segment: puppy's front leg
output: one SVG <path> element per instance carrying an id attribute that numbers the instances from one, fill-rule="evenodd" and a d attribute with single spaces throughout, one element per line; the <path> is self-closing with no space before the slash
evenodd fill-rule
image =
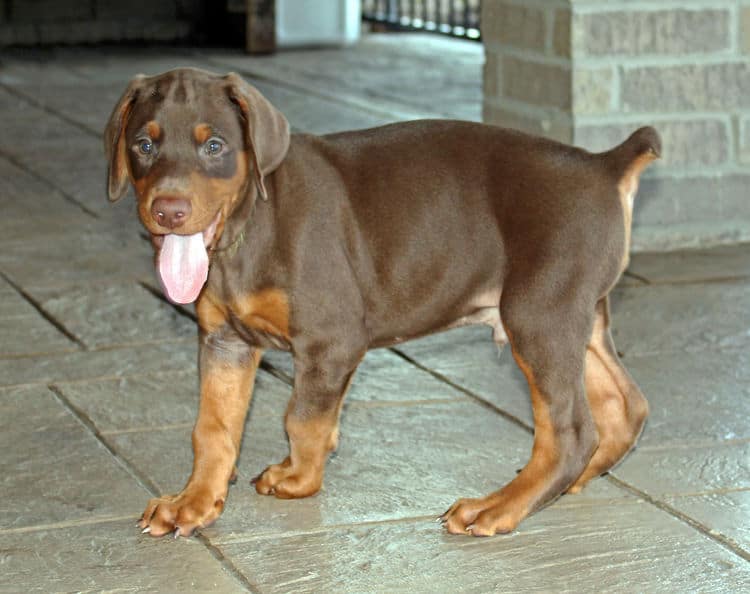
<path id="1" fill-rule="evenodd" d="M 200 357 L 201 395 L 199 412 L 192 436 L 194 458 L 192 474 L 183 490 L 179 494 L 151 499 L 138 525 L 155 537 L 173 532 L 177 535 L 190 535 L 197 528 L 206 526 L 216 520 L 223 510 L 229 483 L 235 473 L 235 463 L 239 453 L 244 422 L 251 396 L 255 376 L 262 352 L 247 345 L 226 324 L 211 333 L 201 332 Z"/>
<path id="2" fill-rule="evenodd" d="M 331 346 L 316 348 L 314 356 L 301 355 L 295 358 L 295 376 L 294 393 L 289 403 L 285 417 L 285 426 L 289 441 L 290 453 L 282 463 L 268 466 L 254 482 L 258 493 L 285 499 L 306 497 L 317 493 L 321 487 L 328 454 L 338 446 L 338 422 L 343 400 L 356 368 L 364 355 L 365 347 L 348 350 L 336 341 L 331 341 Z"/>

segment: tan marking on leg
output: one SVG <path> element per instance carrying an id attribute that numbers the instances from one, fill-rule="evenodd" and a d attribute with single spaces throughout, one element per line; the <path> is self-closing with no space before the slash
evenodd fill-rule
<path id="1" fill-rule="evenodd" d="M 636 443 L 645 423 L 648 412 L 648 403 L 640 390 L 618 358 L 609 333 L 609 314 L 607 304 L 604 300 L 597 305 L 597 315 L 591 341 L 587 349 L 585 364 L 585 381 L 587 397 L 600 439 L 599 447 L 582 474 L 567 491 L 571 493 L 577 493 L 592 479 L 608 471 L 624 458 Z"/>
<path id="2" fill-rule="evenodd" d="M 449 532 L 455 534 L 464 534 L 468 531 L 475 536 L 488 536 L 498 533 L 508 533 L 515 529 L 522 519 L 548 501 L 541 499 L 548 490 L 560 457 L 558 444 L 548 407 L 536 382 L 529 365 L 514 351 L 514 358 L 527 379 L 530 390 L 534 419 L 534 442 L 530 459 L 526 465 L 512 481 L 498 491 L 482 498 L 458 500 L 442 517 Z"/>
<path id="3" fill-rule="evenodd" d="M 141 528 L 148 528 L 151 535 L 158 536 L 176 531 L 183 536 L 189 536 L 195 529 L 209 525 L 221 514 L 226 500 L 229 482 L 236 473 L 235 464 L 239 453 L 245 418 L 251 397 L 256 371 L 262 354 L 261 350 L 254 350 L 247 365 L 239 367 L 215 361 L 205 370 L 201 382 L 201 397 L 198 417 L 192 436 L 194 458 L 192 474 L 183 490 L 177 495 L 159 497 L 150 501 L 139 523 Z"/>
<path id="4" fill-rule="evenodd" d="M 290 445 L 290 454 L 282 463 L 269 466 L 255 480 L 256 491 L 260 494 L 273 495 L 279 498 L 299 498 L 313 495 L 319 491 L 322 485 L 328 455 L 338 447 L 339 429 L 339 419 L 345 396 L 353 378 L 353 371 L 336 403 L 329 411 L 310 418 L 299 418 L 293 414 L 294 399 L 290 400 L 285 418 L 285 425 Z"/>
<path id="5" fill-rule="evenodd" d="M 258 493 L 267 495 L 272 494 L 281 499 L 306 497 L 316 494 L 321 489 L 328 454 L 335 449 L 338 420 L 333 417 L 319 417 L 303 421 L 287 416 L 286 427 L 290 445 L 290 454 L 281 464 L 269 466 L 257 480 L 255 484 Z"/>
<path id="6" fill-rule="evenodd" d="M 289 339 L 289 302 L 287 294 L 282 289 L 268 288 L 246 296 L 233 302 L 232 309 L 245 325 L 251 328 Z"/>

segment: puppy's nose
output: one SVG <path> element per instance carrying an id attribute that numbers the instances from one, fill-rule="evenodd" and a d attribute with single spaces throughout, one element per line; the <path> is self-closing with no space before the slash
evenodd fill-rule
<path id="1" fill-rule="evenodd" d="M 174 229 L 179 227 L 187 221 L 191 213 L 191 205 L 189 201 L 181 198 L 158 198 L 152 203 L 151 212 L 152 216 L 159 225 L 170 229 Z"/>

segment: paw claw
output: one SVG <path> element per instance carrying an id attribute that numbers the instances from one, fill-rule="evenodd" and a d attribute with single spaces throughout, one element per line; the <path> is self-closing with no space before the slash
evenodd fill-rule
<path id="1" fill-rule="evenodd" d="M 196 528 L 209 525 L 218 518 L 223 509 L 223 503 L 226 497 L 225 493 L 220 494 L 195 489 L 184 491 L 178 495 L 155 498 L 150 501 L 139 526 L 144 527 L 142 533 L 149 533 L 153 536 L 165 536 L 170 534 L 175 538 L 192 536 Z M 216 505 L 216 501 L 221 501 L 222 505 Z"/>

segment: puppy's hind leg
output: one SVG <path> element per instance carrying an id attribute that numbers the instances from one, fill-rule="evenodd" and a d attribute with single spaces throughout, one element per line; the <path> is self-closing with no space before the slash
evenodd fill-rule
<path id="1" fill-rule="evenodd" d="M 559 496 L 580 476 L 597 447 L 597 431 L 586 400 L 583 378 L 586 345 L 590 335 L 592 320 L 580 303 L 565 303 L 544 291 L 535 295 L 525 287 L 520 292 L 506 291 L 503 296 L 501 308 L 503 322 L 510 341 L 514 358 L 526 377 L 529 386 L 535 423 L 534 443 L 530 460 L 517 476 L 502 489 L 483 498 L 458 500 L 443 517 L 449 532 L 458 534 L 469 532 L 477 537 L 512 531 L 527 515 Z M 587 312 L 593 310 L 593 302 Z"/>
<path id="2" fill-rule="evenodd" d="M 595 323 L 590 343 L 586 351 L 585 374 L 586 392 L 600 438 L 599 448 L 582 474 L 567 492 L 578 493 L 589 480 L 606 472 L 618 463 L 634 446 L 644 426 L 648 413 L 648 404 L 640 389 L 623 366 L 615 349 L 610 330 L 610 318 L 608 297 L 597 302 Z"/>

